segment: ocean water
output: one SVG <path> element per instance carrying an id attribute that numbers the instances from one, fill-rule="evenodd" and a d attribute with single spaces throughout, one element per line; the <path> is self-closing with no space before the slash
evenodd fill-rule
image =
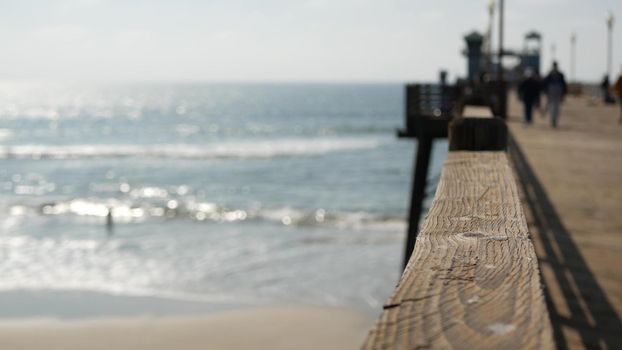
<path id="1" fill-rule="evenodd" d="M 396 84 L 131 84 L 103 85 L 1 82 L 0 93 L 0 295 L 18 296 L 22 293 L 62 293 L 91 292 L 112 296 L 141 296 L 183 301 L 261 305 L 292 303 L 345 306 L 378 312 L 399 278 L 415 142 L 397 139 L 394 132 L 403 122 L 402 85 Z M 436 142 L 430 177 L 435 181 L 446 153 L 446 142 Z"/>

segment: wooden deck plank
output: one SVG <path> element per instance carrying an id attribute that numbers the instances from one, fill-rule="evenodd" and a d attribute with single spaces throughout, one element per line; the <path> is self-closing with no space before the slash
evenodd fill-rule
<path id="1" fill-rule="evenodd" d="M 524 195 L 523 203 L 549 301 L 549 310 L 557 346 L 570 349 L 619 349 L 622 345 L 622 270 L 619 266 L 622 259 L 622 207 L 622 127 L 618 123 L 620 106 L 606 105 L 586 97 L 568 97 L 564 103 L 558 128 L 552 129 L 549 120 L 536 114 L 532 124 L 524 125 L 522 115 L 523 109 L 515 94 L 511 94 L 508 124 L 514 139 L 510 152 Z"/>
<path id="2" fill-rule="evenodd" d="M 385 309 L 376 326 L 369 335 L 363 349 L 415 349 L 422 348 L 507 349 L 530 348 L 546 349 L 554 347 L 550 322 L 544 301 L 536 257 L 529 235 L 517 188 L 505 152 L 460 152 L 448 154 L 434 200 L 419 234 L 414 252 L 394 293 L 385 305 Z"/>

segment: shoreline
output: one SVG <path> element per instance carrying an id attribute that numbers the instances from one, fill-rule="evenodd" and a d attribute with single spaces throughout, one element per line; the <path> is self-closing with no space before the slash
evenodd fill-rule
<path id="1" fill-rule="evenodd" d="M 83 319 L 61 319 L 45 317 L 33 317 L 17 319 L 0 319 L 0 342 L 4 347 L 14 349 L 95 349 L 170 349 L 174 348 L 197 349 L 355 349 L 360 347 L 376 319 L 361 312 L 343 308 L 298 306 L 281 306 L 277 307 L 257 307 L 217 312 L 205 315 L 113 316 Z"/>
<path id="2" fill-rule="evenodd" d="M 208 315 L 213 313 L 252 307 L 257 307 L 262 304 L 249 302 L 219 299 L 196 301 L 158 296 L 117 294 L 85 290 L 30 290 L 20 289 L 0 292 L 0 322 L 7 320 L 37 319 L 84 320 L 113 317 L 166 316 L 175 316 Z"/>
<path id="3" fill-rule="evenodd" d="M 377 308 L 361 307 L 349 303 L 332 304 L 307 302 L 303 300 L 291 300 L 283 299 L 276 301 L 272 299 L 245 299 L 221 296 L 205 296 L 201 298 L 196 298 L 179 296 L 118 294 L 100 291 L 84 290 L 39 290 L 17 289 L 16 290 L 0 291 L 0 323 L 8 321 L 18 321 L 32 319 L 54 319 L 64 321 L 75 321 L 105 318 L 162 317 L 193 317 L 208 316 L 218 313 L 252 309 L 290 307 L 297 307 L 317 309 L 330 308 L 338 308 L 350 310 L 375 319 L 381 312 L 381 303 Z"/>

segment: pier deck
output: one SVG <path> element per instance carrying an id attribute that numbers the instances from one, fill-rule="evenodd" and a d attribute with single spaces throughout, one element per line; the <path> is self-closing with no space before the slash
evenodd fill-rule
<path id="1" fill-rule="evenodd" d="M 559 128 L 553 129 L 536 111 L 533 126 L 522 125 L 522 110 L 517 100 L 512 98 L 508 125 L 513 139 L 510 143 L 510 152 L 521 186 L 524 206 L 546 289 L 545 293 L 558 348 L 618 348 L 622 343 L 622 324 L 619 319 L 622 314 L 622 125 L 618 125 L 619 106 L 604 106 L 592 103 L 586 98 L 569 98 L 563 106 Z"/>

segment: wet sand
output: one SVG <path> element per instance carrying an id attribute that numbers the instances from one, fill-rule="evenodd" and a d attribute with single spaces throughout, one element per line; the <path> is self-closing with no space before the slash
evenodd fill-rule
<path id="1" fill-rule="evenodd" d="M 521 182 L 530 229 L 539 258 L 558 346 L 573 348 L 614 348 L 622 344 L 622 324 L 619 319 L 622 312 L 622 239 L 622 125 L 617 124 L 620 106 L 605 106 L 586 98 L 569 98 L 564 105 L 558 129 L 554 129 L 536 111 L 534 124 L 527 126 L 522 123 L 522 110 L 515 98 L 511 98 L 509 126 L 518 146 L 510 150 Z"/>
<path id="2" fill-rule="evenodd" d="M 22 319 L 20 320 L 0 320 L 0 343 L 3 349 L 40 349 L 53 350 L 90 349 L 95 350 L 102 349 L 148 349 L 152 350 L 167 349 L 358 349 L 374 321 L 372 317 L 345 309 L 314 307 L 280 307 L 228 311 L 206 316 L 180 316 L 103 318 L 87 320 Z"/>

